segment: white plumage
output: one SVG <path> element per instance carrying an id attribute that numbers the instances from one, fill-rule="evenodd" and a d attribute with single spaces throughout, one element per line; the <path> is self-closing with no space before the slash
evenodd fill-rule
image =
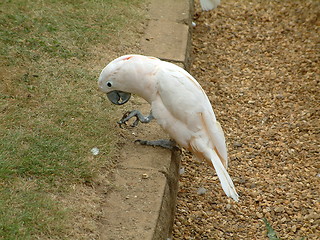
<path id="1" fill-rule="evenodd" d="M 200 0 L 200 3 L 202 10 L 207 11 L 211 10 L 215 8 L 220 4 L 220 0 Z"/>
<path id="2" fill-rule="evenodd" d="M 200 159 L 205 159 L 214 166 L 221 183 L 223 189 L 227 196 L 231 197 L 238 202 L 238 196 L 233 183 L 226 169 L 228 164 L 228 157 L 224 134 L 222 129 L 216 118 L 208 98 L 201 86 L 188 72 L 174 64 L 160 60 L 156 58 L 139 55 L 127 55 L 115 59 L 104 68 L 100 75 L 98 82 L 100 90 L 108 94 L 113 93 L 133 93 L 138 95 L 145 99 L 151 106 L 152 115 L 156 119 L 158 123 L 170 136 L 176 143 L 192 152 Z"/>

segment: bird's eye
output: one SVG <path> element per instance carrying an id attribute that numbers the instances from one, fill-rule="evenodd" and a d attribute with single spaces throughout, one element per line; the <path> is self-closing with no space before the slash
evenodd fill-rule
<path id="1" fill-rule="evenodd" d="M 107 84 L 105 84 L 109 87 L 112 87 L 112 83 L 111 82 L 107 82 Z"/>

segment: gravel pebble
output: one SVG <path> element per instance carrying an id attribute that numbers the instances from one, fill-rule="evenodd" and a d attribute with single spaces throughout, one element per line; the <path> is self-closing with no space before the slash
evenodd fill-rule
<path id="1" fill-rule="evenodd" d="M 229 173 L 234 182 L 241 200 L 237 203 L 225 196 L 214 170 L 204 163 L 200 162 L 184 151 L 182 163 L 187 172 L 180 176 L 180 189 L 178 195 L 175 224 L 172 239 L 266 239 L 266 229 L 261 218 L 266 218 L 281 239 L 320 239 L 320 195 L 319 160 L 320 118 L 319 114 L 320 90 L 320 47 L 319 43 L 320 9 L 320 2 L 316 0 L 295 1 L 291 0 L 273 1 L 250 0 L 246 1 L 224 0 L 218 8 L 212 11 L 202 12 L 197 1 L 195 18 L 196 26 L 193 30 L 193 63 L 190 72 L 201 84 L 208 95 L 217 116 L 225 132 L 229 153 Z M 202 196 L 194 190 L 201 186 L 208 190 Z"/>
<path id="2" fill-rule="evenodd" d="M 207 191 L 205 188 L 201 187 L 197 190 L 197 194 L 202 195 L 206 193 Z"/>

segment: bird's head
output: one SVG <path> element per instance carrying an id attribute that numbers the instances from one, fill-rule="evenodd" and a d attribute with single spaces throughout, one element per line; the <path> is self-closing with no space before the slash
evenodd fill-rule
<path id="1" fill-rule="evenodd" d="M 124 85 L 122 81 L 121 82 L 122 63 L 120 59 L 116 59 L 108 64 L 102 71 L 99 77 L 98 82 L 99 89 L 103 92 L 106 93 L 108 98 L 113 104 L 120 105 L 124 104 L 129 101 L 130 97 L 131 97 L 131 93 L 124 91 Z"/>
<path id="2" fill-rule="evenodd" d="M 147 102 L 151 103 L 156 93 L 156 88 L 157 84 L 154 76 L 158 68 L 160 60 L 158 58 L 132 54 L 134 55 L 125 55 L 118 58 L 109 63 L 102 71 L 98 81 L 99 89 L 103 92 L 107 93 L 108 99 L 113 103 L 119 105 L 125 104 L 130 98 L 131 94 L 135 94 L 141 97 L 147 101 Z"/>

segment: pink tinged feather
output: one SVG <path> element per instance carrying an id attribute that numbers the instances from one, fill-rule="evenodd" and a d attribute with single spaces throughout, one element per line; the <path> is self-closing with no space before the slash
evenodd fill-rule
<path id="1" fill-rule="evenodd" d="M 211 162 L 217 174 L 222 187 L 222 188 L 227 196 L 232 198 L 236 201 L 238 202 L 239 198 L 232 180 L 230 176 L 223 165 L 218 155 L 214 150 L 210 149 L 206 146 L 206 143 L 203 138 L 194 138 L 190 143 L 191 150 L 195 153 L 198 158 L 200 156 Z"/>
<path id="2" fill-rule="evenodd" d="M 156 76 L 158 80 L 158 99 L 154 101 L 152 107 L 154 115 L 158 122 L 180 146 L 190 149 L 198 158 L 203 158 L 212 163 L 217 173 L 224 191 L 229 196 L 237 201 L 238 197 L 233 183 L 229 175 L 226 170 L 228 162 L 227 161 L 228 157 L 224 134 L 219 122 L 217 122 L 210 103 L 205 93 L 197 81 L 193 77 L 183 70 L 174 65 L 166 64 L 166 68 L 161 70 Z"/>
<path id="3" fill-rule="evenodd" d="M 212 163 L 217 173 L 225 193 L 237 201 L 238 197 L 231 179 L 223 165 L 227 166 L 227 152 L 224 135 L 220 125 L 216 120 L 212 107 L 209 100 L 204 91 L 196 80 L 187 72 L 183 69 L 171 63 L 165 62 L 155 58 L 138 55 L 126 55 L 114 60 L 105 68 L 100 76 L 99 81 L 100 89 L 105 92 L 113 90 L 118 90 L 128 92 L 139 95 L 151 104 L 152 112 L 157 121 L 168 134 L 181 146 L 191 150 L 198 158 L 203 158 Z M 113 89 L 106 89 L 106 81 L 112 81 L 113 85 Z"/>
<path id="4" fill-rule="evenodd" d="M 235 187 L 231 178 L 226 170 L 223 165 L 215 151 L 212 151 L 211 154 L 210 160 L 211 160 L 214 167 L 221 183 L 222 187 L 224 191 L 227 196 L 232 198 L 236 201 L 238 202 L 239 201 L 239 197 L 236 191 Z"/>
<path id="5" fill-rule="evenodd" d="M 227 170 L 228 164 L 228 157 L 227 148 L 225 142 L 225 138 L 224 133 L 219 122 L 214 119 L 210 114 L 209 112 L 203 112 L 205 113 L 201 114 L 201 119 L 205 130 L 206 130 L 207 134 L 210 139 L 213 146 L 212 148 L 216 151 L 222 163 Z"/>

